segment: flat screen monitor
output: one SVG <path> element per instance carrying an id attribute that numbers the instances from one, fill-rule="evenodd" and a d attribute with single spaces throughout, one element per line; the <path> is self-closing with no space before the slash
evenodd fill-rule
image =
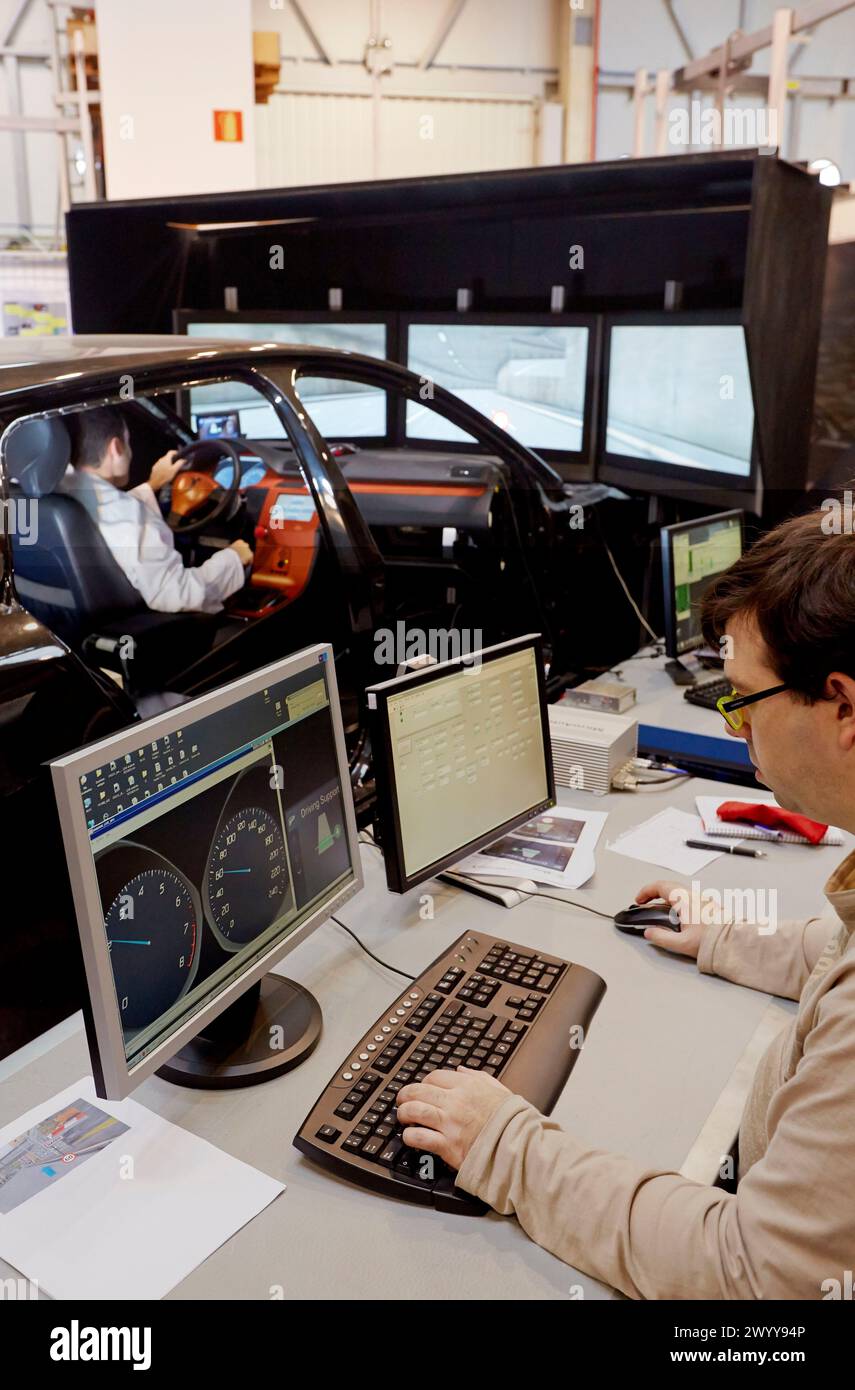
<path id="1" fill-rule="evenodd" d="M 402 893 L 556 804 L 540 639 L 529 635 L 371 687 L 367 691 L 377 780 L 380 833 L 389 889 Z"/>
<path id="2" fill-rule="evenodd" d="M 87 1026 L 98 1095 L 119 1100 L 240 997 L 362 885 L 347 758 L 330 646 L 320 645 L 288 657 L 180 707 L 51 764 L 88 985 Z"/>
<path id="3" fill-rule="evenodd" d="M 714 485 L 735 491 L 751 489 L 753 476 L 755 417 L 744 330 L 740 322 L 686 321 L 675 315 L 644 322 L 611 320 L 606 334 L 604 383 L 605 419 L 600 475 L 606 481 L 631 484 L 633 475 L 663 482 L 666 490 L 679 492 L 681 482 L 696 490 Z"/>
<path id="4" fill-rule="evenodd" d="M 733 510 L 662 528 L 661 533 L 666 651 L 670 657 L 676 658 L 704 644 L 700 623 L 700 606 L 704 593 L 712 580 L 732 566 L 742 556 L 744 515 L 741 510 Z"/>
<path id="5" fill-rule="evenodd" d="M 263 312 L 175 312 L 176 329 L 192 337 L 221 340 L 240 340 L 317 346 L 384 359 L 392 354 L 390 319 L 369 314 L 317 313 L 298 312 L 273 314 Z M 320 432 L 328 439 L 363 439 L 387 436 L 387 407 L 384 393 L 352 381 L 301 377 L 300 394 Z M 284 430 L 272 406 L 251 388 L 232 381 L 193 388 L 190 392 L 191 423 L 196 430 L 200 419 L 213 413 L 240 412 L 242 435 L 249 439 L 280 439 Z"/>
<path id="6" fill-rule="evenodd" d="M 461 321 L 412 318 L 407 321 L 407 368 L 426 381 L 434 381 L 505 429 L 522 444 L 550 458 L 588 454 L 588 411 L 594 334 L 592 321 L 569 322 L 556 316 L 502 321 L 469 318 L 462 314 Z M 416 400 L 407 404 L 406 429 L 407 439 L 460 444 L 469 438 L 463 431 Z"/>

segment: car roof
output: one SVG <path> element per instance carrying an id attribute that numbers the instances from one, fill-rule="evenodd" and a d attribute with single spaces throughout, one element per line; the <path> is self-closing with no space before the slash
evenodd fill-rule
<path id="1" fill-rule="evenodd" d="M 328 353 L 331 358 L 347 355 L 338 350 L 309 347 L 304 343 L 290 345 L 270 340 L 201 338 L 176 335 L 120 335 L 104 334 L 0 339 L 0 393 L 53 384 L 64 384 L 73 376 L 81 380 L 110 372 L 123 373 L 146 367 L 204 361 L 208 364 L 218 357 L 230 361 L 252 354 L 251 361 L 272 357 L 287 360 L 313 353 Z"/>

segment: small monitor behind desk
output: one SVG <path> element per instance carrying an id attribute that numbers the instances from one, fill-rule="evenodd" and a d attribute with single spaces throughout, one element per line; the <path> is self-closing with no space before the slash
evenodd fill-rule
<path id="1" fill-rule="evenodd" d="M 320 645 L 295 654 L 133 728 L 56 761 L 51 765 L 86 972 L 87 994 L 84 1010 L 97 1093 L 106 1099 L 122 1099 L 152 1071 L 181 1084 L 212 1088 L 253 1084 L 288 1070 L 310 1052 L 320 1036 L 320 1009 L 307 989 L 267 972 L 360 888 L 363 879 L 331 647 Z"/>
<path id="2" fill-rule="evenodd" d="M 742 555 L 744 514 L 739 510 L 733 510 L 662 528 L 661 541 L 664 594 L 664 615 L 666 654 L 676 662 L 687 653 L 703 646 L 703 637 L 700 624 L 700 606 L 703 595 L 712 580 L 733 565 Z"/>
<path id="3" fill-rule="evenodd" d="M 402 893 L 487 845 L 556 803 L 539 636 L 529 635 L 371 687 L 367 691 L 378 792 L 380 838 L 385 860 L 388 887 Z"/>

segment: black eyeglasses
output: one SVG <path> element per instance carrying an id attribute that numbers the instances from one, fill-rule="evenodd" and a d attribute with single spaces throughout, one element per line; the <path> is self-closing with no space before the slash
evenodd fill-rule
<path id="1" fill-rule="evenodd" d="M 732 729 L 739 731 L 743 726 L 744 718 L 741 712 L 743 708 L 790 689 L 787 684 L 781 684 L 755 694 L 741 697 L 737 696 L 734 688 L 730 696 L 722 696 L 716 703 L 717 708 Z"/>

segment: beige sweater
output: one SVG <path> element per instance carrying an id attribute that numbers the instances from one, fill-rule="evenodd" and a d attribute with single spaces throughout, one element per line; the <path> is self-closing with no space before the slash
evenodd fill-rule
<path id="1" fill-rule="evenodd" d="M 691 1182 L 675 1172 L 660 1172 L 616 1154 L 587 1148 L 516 1095 L 508 1098 L 483 1129 L 459 1171 L 457 1183 L 503 1214 L 515 1214 L 530 1237 L 569 1264 L 616 1287 L 630 1297 L 648 1299 L 822 1299 L 824 1280 L 841 1280 L 855 1263 L 855 912 L 855 852 L 834 873 L 824 889 L 837 917 L 779 924 L 777 932 L 762 937 L 753 926 L 708 927 L 698 961 L 700 971 L 799 1001 L 798 1012 L 761 1059 L 740 1127 L 739 1183 L 735 1194 Z"/>

